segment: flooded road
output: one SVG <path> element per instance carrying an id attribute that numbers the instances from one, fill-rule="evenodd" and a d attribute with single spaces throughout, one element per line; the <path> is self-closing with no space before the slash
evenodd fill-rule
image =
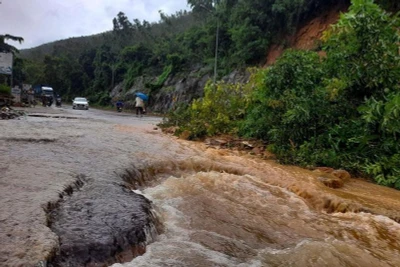
<path id="1" fill-rule="evenodd" d="M 91 234 L 94 239 L 98 227 L 103 227 L 109 229 L 110 219 L 119 214 L 121 224 L 132 221 L 121 212 L 135 205 L 139 208 L 126 214 L 149 214 L 146 201 L 132 201 L 131 206 L 126 206 L 129 201 L 143 198 L 132 193 L 128 195 L 118 174 L 133 164 L 140 166 L 152 161 L 169 157 L 171 151 L 175 155 L 181 145 L 166 137 L 153 125 L 161 119 L 152 117 L 136 118 L 130 114 L 89 110 L 89 112 L 69 109 L 41 108 L 26 109 L 31 113 L 17 120 L 0 120 L 0 196 L 0 266 L 33 266 L 39 262 L 52 258 L 58 249 L 64 245 L 64 240 L 77 241 L 76 237 L 86 240 L 82 234 Z M 59 228 L 70 234 L 68 238 L 60 240 L 57 232 L 48 227 L 52 225 L 57 226 L 59 221 L 52 221 L 51 211 L 58 206 L 69 205 L 77 211 L 90 212 L 85 218 L 80 218 L 78 213 L 72 215 L 69 208 L 64 209 L 65 214 L 60 214 L 60 220 L 67 222 L 68 228 Z M 63 197 L 72 200 L 58 203 L 64 192 L 70 192 L 69 186 L 74 184 L 78 178 L 82 178 L 84 186 L 71 196 Z M 144 227 L 148 224 L 148 216 L 135 222 Z M 110 207 L 115 214 L 107 216 L 107 207 Z M 86 200 L 78 206 L 73 206 L 80 198 Z M 99 219 L 95 221 L 86 220 L 91 216 Z M 125 228 L 113 232 L 123 232 L 129 230 Z M 93 224 L 95 228 L 91 231 L 87 229 Z M 87 227 L 81 230 L 82 225 Z M 71 216 L 75 219 L 69 220 Z"/>
<path id="2" fill-rule="evenodd" d="M 359 180 L 353 179 L 341 189 L 330 189 L 319 182 L 315 173 L 298 168 L 278 165 L 273 162 L 267 162 L 243 156 L 239 157 L 227 152 L 211 150 L 197 158 L 181 163 L 182 166 L 200 166 L 210 171 L 183 173 L 171 176 L 155 187 L 143 189 L 141 192 L 154 203 L 163 219 L 166 229 L 156 242 L 148 246 L 147 253 L 124 265 L 117 264 L 112 266 L 274 266 L 400 266 L 400 226 L 397 222 L 400 212 L 400 195 L 398 191 L 381 187 Z"/>
<path id="3" fill-rule="evenodd" d="M 103 260 L 109 265 L 120 266 L 400 266 L 400 192 L 353 178 L 340 189 L 328 188 L 319 181 L 317 173 L 295 167 L 281 165 L 237 152 L 208 148 L 204 145 L 180 140 L 164 135 L 154 126 L 160 119 L 150 117 L 136 118 L 130 114 L 91 110 L 87 111 L 53 110 L 37 110 L 37 114 L 45 114 L 52 117 L 26 117 L 16 121 L 0 121 L 1 176 L 0 237 L 0 266 L 31 266 L 54 255 L 59 248 L 70 249 L 88 260 L 97 247 L 103 253 L 117 253 L 114 262 L 126 262 L 112 265 L 112 261 Z M 132 247 L 130 253 L 103 246 L 106 242 L 125 244 L 127 240 L 140 245 Z M 64 258 L 49 264 L 53 266 L 87 266 L 81 261 L 68 261 Z M 67 187 L 78 180 L 82 179 L 81 189 L 76 185 L 71 196 Z M 131 239 L 119 240 L 116 236 L 129 236 L 132 232 Z M 102 240 L 97 243 L 86 240 Z M 61 194 L 65 200 L 59 202 Z M 47 203 L 58 203 L 51 207 Z"/>

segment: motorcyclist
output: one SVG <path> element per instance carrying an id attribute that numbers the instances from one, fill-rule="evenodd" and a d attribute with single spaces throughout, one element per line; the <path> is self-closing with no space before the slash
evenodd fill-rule
<path id="1" fill-rule="evenodd" d="M 60 95 L 57 94 L 56 97 L 56 105 L 57 107 L 61 107 L 61 100 L 62 100 Z"/>
<path id="2" fill-rule="evenodd" d="M 50 96 L 48 98 L 48 106 L 50 107 L 53 103 L 53 98 L 54 97 Z"/>
<path id="3" fill-rule="evenodd" d="M 124 104 L 122 100 L 118 100 L 116 103 L 116 107 L 118 112 L 122 111 L 122 109 L 124 105 Z"/>
<path id="4" fill-rule="evenodd" d="M 41 95 L 42 106 L 45 107 L 47 106 L 47 98 L 45 94 L 43 92 Z"/>

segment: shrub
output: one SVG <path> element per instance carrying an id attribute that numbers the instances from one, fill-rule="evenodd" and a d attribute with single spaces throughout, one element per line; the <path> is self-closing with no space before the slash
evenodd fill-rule
<path id="1" fill-rule="evenodd" d="M 370 0 L 354 0 L 349 12 L 342 15 L 337 25 L 324 34 L 323 40 L 327 58 L 320 58 L 312 52 L 288 51 L 279 59 L 275 65 L 266 70 L 260 70 L 249 112 L 240 131 L 242 135 L 260 138 L 272 143 L 269 148 L 284 162 L 306 165 L 322 165 L 343 168 L 372 177 L 377 183 L 400 189 L 400 170 L 398 166 L 400 155 L 399 135 L 400 131 L 400 58 L 398 49 L 399 37 L 398 29 L 400 25 L 397 16 L 389 16 Z"/>
<path id="2" fill-rule="evenodd" d="M 163 85 L 171 73 L 173 68 L 173 66 L 171 65 L 169 65 L 164 68 L 163 72 L 158 78 L 155 84 L 151 83 L 146 84 L 146 87 L 150 89 L 151 93 L 154 93 L 160 89 Z"/>
<path id="3" fill-rule="evenodd" d="M 4 84 L 0 84 L 0 94 L 4 94 L 9 95 L 11 94 L 11 88 L 8 86 Z"/>
<path id="4" fill-rule="evenodd" d="M 326 93 L 321 86 L 322 71 L 319 56 L 313 52 L 288 50 L 275 65 L 264 71 L 259 72 L 264 77 L 257 82 L 250 106 L 250 110 L 242 127 L 240 133 L 245 136 L 268 140 L 275 143 L 280 146 L 289 146 L 296 145 L 313 136 L 317 136 L 321 129 L 319 124 L 323 119 L 325 113 L 320 110 L 325 110 L 327 106 L 326 101 Z"/>
<path id="5" fill-rule="evenodd" d="M 169 114 L 169 121 L 176 121 L 179 126 L 179 132 L 188 131 L 190 134 L 189 138 L 193 139 L 220 134 L 236 134 L 238 130 L 238 126 L 243 119 L 249 100 L 249 90 L 252 89 L 248 86 L 238 84 L 222 83 L 215 84 L 208 82 L 204 90 L 205 94 L 203 98 L 195 100 L 190 104 L 186 110 L 182 110 L 178 113 L 182 114 L 178 117 L 176 111 Z"/>

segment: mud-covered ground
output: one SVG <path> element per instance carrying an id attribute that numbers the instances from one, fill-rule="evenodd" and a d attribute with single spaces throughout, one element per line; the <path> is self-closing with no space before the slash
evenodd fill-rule
<path id="1" fill-rule="evenodd" d="M 166 136 L 155 126 L 161 118 L 146 116 L 138 119 L 132 114 L 96 110 L 82 111 L 66 108 L 26 108 L 27 116 L 23 116 L 16 120 L 0 120 L 0 266 L 33 266 L 55 256 L 60 244 L 77 253 L 85 256 L 87 260 L 101 253 L 106 259 L 109 253 L 123 252 L 127 242 L 143 242 L 143 233 L 139 232 L 120 241 L 118 234 L 123 234 L 132 230 L 125 225 L 129 223 L 143 229 L 148 226 L 151 213 L 148 201 L 123 187 L 123 182 L 119 175 L 126 169 L 131 168 L 133 163 L 138 168 L 179 155 L 176 151 L 187 150 L 171 138 Z M 114 242 L 117 246 L 118 252 L 113 248 L 102 248 L 102 244 L 90 242 L 91 238 L 95 239 L 101 235 L 100 243 Z M 89 244 L 79 245 L 80 240 L 88 240 Z M 131 253 L 141 253 L 140 247 Z M 59 234 L 66 237 L 62 240 L 58 239 Z M 71 249 L 69 244 L 79 244 Z M 80 192 L 67 195 L 74 190 Z M 94 252 L 91 247 L 100 249 Z M 60 202 L 60 195 L 65 199 Z M 79 265 L 72 262 L 70 266 Z M 53 232 L 48 226 L 52 225 Z M 185 155 L 191 154 L 189 150 Z"/>

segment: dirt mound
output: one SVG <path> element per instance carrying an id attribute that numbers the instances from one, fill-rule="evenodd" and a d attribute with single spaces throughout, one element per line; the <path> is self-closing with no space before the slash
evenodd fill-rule
<path id="1" fill-rule="evenodd" d="M 336 7 L 326 11 L 301 27 L 294 36 L 287 37 L 285 41 L 286 45 L 282 44 L 275 44 L 270 47 L 267 56 L 266 66 L 273 64 L 285 50 L 289 48 L 306 50 L 310 50 L 317 49 L 319 45 L 320 41 L 319 41 L 324 31 L 326 31 L 330 26 L 338 21 L 340 13 L 347 12 L 348 6 L 339 3 Z"/>

